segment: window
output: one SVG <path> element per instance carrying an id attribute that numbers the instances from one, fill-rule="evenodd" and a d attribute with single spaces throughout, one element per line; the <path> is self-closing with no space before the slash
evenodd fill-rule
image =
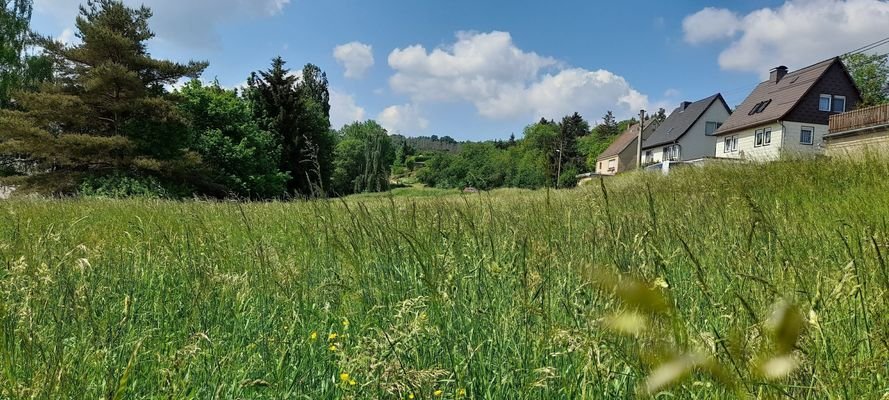
<path id="1" fill-rule="evenodd" d="M 767 146 L 770 145 L 771 141 L 771 128 L 765 128 L 764 133 L 763 146 Z"/>
<path id="2" fill-rule="evenodd" d="M 647 150 L 645 154 L 645 158 L 647 163 L 649 163 L 653 161 L 653 154 L 651 150 Z"/>
<path id="3" fill-rule="evenodd" d="M 846 110 L 846 98 L 843 96 L 833 96 L 832 109 L 831 111 L 836 112 L 845 112 Z"/>
<path id="4" fill-rule="evenodd" d="M 814 136 L 814 128 L 812 127 L 802 126 L 800 134 L 800 143 L 807 145 L 812 145 Z"/>
<path id="5" fill-rule="evenodd" d="M 737 136 L 729 136 L 731 137 L 726 137 L 724 140 L 724 153 L 729 153 L 736 152 L 737 150 Z"/>
<path id="6" fill-rule="evenodd" d="M 706 135 L 710 135 L 712 134 L 719 129 L 722 125 L 722 123 L 714 122 L 706 122 L 705 129 L 705 133 Z"/>
<path id="7" fill-rule="evenodd" d="M 667 160 L 674 161 L 680 159 L 680 145 L 670 145 L 672 146 L 667 146 L 663 148 L 662 152 L 663 156 L 663 160 Z"/>
<path id="8" fill-rule="evenodd" d="M 763 140 L 764 136 L 763 131 L 762 129 L 759 129 L 755 131 L 755 142 L 754 146 L 757 147 L 763 146 Z"/>
<path id="9" fill-rule="evenodd" d="M 615 170 L 615 161 L 616 160 L 612 159 L 608 161 L 608 172 L 614 172 Z"/>
<path id="10" fill-rule="evenodd" d="M 832 96 L 828 95 L 822 94 L 820 95 L 819 104 L 819 111 L 823 111 L 830 112 L 831 108 Z"/>
<path id="11" fill-rule="evenodd" d="M 769 100 L 763 101 L 758 103 L 752 108 L 748 114 L 748 115 L 752 115 L 754 114 L 763 112 L 768 106 L 772 101 L 770 98 Z"/>
<path id="12" fill-rule="evenodd" d="M 601 160 L 598 164 L 598 171 L 600 171 L 600 173 L 603 169 L 602 163 Z"/>

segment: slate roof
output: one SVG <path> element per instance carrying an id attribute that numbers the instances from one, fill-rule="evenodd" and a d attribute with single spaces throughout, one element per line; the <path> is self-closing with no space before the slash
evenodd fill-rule
<path id="1" fill-rule="evenodd" d="M 779 120 L 789 113 L 821 78 L 835 62 L 842 64 L 838 56 L 810 66 L 788 73 L 776 83 L 770 79 L 760 83 L 737 109 L 713 135 L 720 135 Z M 754 107 L 763 102 L 769 102 L 763 111 L 750 114 Z"/>
<path id="2" fill-rule="evenodd" d="M 609 158 L 619 155 L 622 152 L 638 137 L 640 125 L 638 123 L 632 125 L 616 138 L 608 148 L 598 156 L 597 160 Z M 656 128 L 654 121 L 647 121 L 645 128 L 645 133 L 643 137 L 650 135 Z"/>
<path id="3" fill-rule="evenodd" d="M 687 133 L 690 129 L 713 104 L 717 101 L 731 114 L 731 110 L 727 105 L 720 93 L 714 95 L 690 104 L 683 110 L 681 106 L 676 108 L 669 116 L 669 117 L 658 126 L 656 131 L 643 142 L 643 149 L 647 149 L 665 144 L 674 143 Z"/>

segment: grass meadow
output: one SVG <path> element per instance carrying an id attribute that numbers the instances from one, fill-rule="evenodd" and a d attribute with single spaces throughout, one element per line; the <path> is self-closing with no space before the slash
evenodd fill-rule
<path id="1" fill-rule="evenodd" d="M 503 190 L 477 194 L 442 193 L 438 196 L 369 196 L 327 201 L 276 203 L 82 199 L 16 199 L 0 203 L 0 399 L 509 399 L 720 398 L 887 399 L 889 390 L 889 163 L 873 159 L 863 162 L 813 160 L 684 169 L 669 177 L 631 174 L 571 190 L 548 191 Z"/>

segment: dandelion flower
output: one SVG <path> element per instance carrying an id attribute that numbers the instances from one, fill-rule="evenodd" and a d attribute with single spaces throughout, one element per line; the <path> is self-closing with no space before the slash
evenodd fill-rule
<path id="1" fill-rule="evenodd" d="M 435 397 L 441 397 L 443 393 L 443 391 L 439 389 L 439 390 L 434 391 L 434 393 L 433 393 Z"/>
<path id="2" fill-rule="evenodd" d="M 337 350 L 337 346 L 335 345 L 330 345 L 329 348 L 330 352 L 331 350 L 332 352 Z"/>
<path id="3" fill-rule="evenodd" d="M 348 382 L 350 379 L 350 375 L 347 373 L 341 373 L 340 376 L 340 380 L 344 382 Z"/>
<path id="4" fill-rule="evenodd" d="M 350 324 L 349 320 L 346 318 L 344 318 L 342 322 L 342 324 L 344 328 L 348 328 Z"/>
<path id="5" fill-rule="evenodd" d="M 462 397 L 466 395 L 466 390 L 463 388 L 461 388 L 456 391 L 456 395 L 459 397 Z"/>
<path id="6" fill-rule="evenodd" d="M 411 393 L 408 395 L 408 399 L 414 399 L 414 395 L 415 394 Z"/>
<path id="7" fill-rule="evenodd" d="M 309 338 L 312 342 L 313 341 L 317 340 L 317 336 L 318 336 L 317 332 L 313 331 L 310 335 Z"/>
<path id="8" fill-rule="evenodd" d="M 354 386 L 358 383 L 353 379 L 349 381 L 349 385 L 352 386 Z"/>
<path id="9" fill-rule="evenodd" d="M 336 332 L 335 332 L 328 334 L 328 340 L 333 340 L 337 339 L 338 336 Z"/>

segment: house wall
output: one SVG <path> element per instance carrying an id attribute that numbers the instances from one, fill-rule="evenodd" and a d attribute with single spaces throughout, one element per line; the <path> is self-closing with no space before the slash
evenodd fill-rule
<path id="1" fill-rule="evenodd" d="M 614 175 L 620 172 L 620 163 L 619 154 L 614 156 L 597 160 L 596 173 L 603 175 Z M 614 161 L 614 169 L 612 170 L 609 169 L 609 163 Z"/>
<path id="2" fill-rule="evenodd" d="M 744 159 L 754 161 L 771 161 L 779 159 L 782 154 L 794 156 L 799 156 L 822 153 L 824 145 L 824 137 L 828 132 L 828 125 L 822 125 L 784 121 L 782 129 L 782 124 L 776 123 L 763 125 L 730 134 L 720 136 L 715 145 L 716 157 L 721 158 L 727 158 Z M 771 128 L 771 145 L 755 147 L 755 130 Z M 800 144 L 800 134 L 803 126 L 814 128 L 813 145 Z M 725 138 L 737 135 L 738 140 L 737 151 L 730 153 L 725 153 Z"/>
<path id="3" fill-rule="evenodd" d="M 861 134 L 843 137 L 831 138 L 825 141 L 825 154 L 834 157 L 859 157 L 864 155 L 869 152 L 877 154 L 885 154 L 889 149 L 889 127 L 885 127 L 879 130 L 867 132 Z"/>
<path id="4" fill-rule="evenodd" d="M 715 143 L 716 157 L 725 158 L 745 159 L 757 161 L 766 161 L 775 160 L 780 157 L 780 153 L 782 129 L 780 124 L 767 124 L 729 134 L 718 136 L 719 141 Z M 772 129 L 771 144 L 768 146 L 755 147 L 755 131 L 759 129 L 770 128 Z M 726 153 L 724 148 L 725 138 L 733 136 L 737 136 L 737 151 L 730 153 Z"/>
<path id="5" fill-rule="evenodd" d="M 785 121 L 784 125 L 786 129 L 781 148 L 783 154 L 794 156 L 817 154 L 823 153 L 824 147 L 824 136 L 829 133 L 829 125 L 823 125 Z M 803 126 L 814 128 L 813 145 L 802 144 L 800 141 L 800 134 Z"/>
<path id="6" fill-rule="evenodd" d="M 637 144 L 638 139 L 634 139 L 627 147 L 624 151 L 619 154 L 618 169 L 618 173 L 624 172 L 636 169 L 637 157 Z"/>

